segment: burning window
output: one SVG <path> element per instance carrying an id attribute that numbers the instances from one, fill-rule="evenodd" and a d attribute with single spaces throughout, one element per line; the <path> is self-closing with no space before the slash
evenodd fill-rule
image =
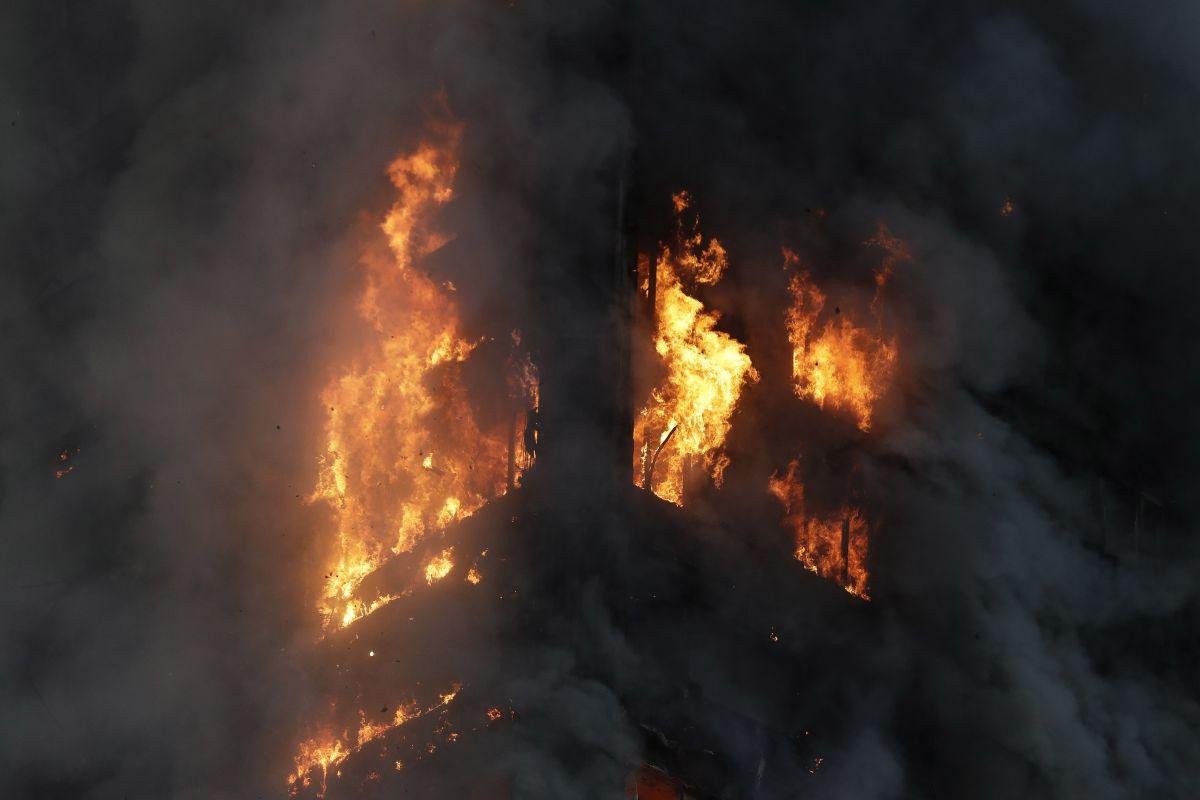
<path id="1" fill-rule="evenodd" d="M 688 192 L 678 192 L 672 198 L 676 219 L 674 241 L 661 245 L 655 260 L 642 259 L 647 278 L 642 282 L 653 307 L 653 345 L 665 375 L 652 388 L 634 423 L 635 477 L 641 486 L 681 506 L 688 474 L 694 470 L 704 473 L 719 487 L 729 460 L 722 448 L 744 386 L 760 379 L 743 344 L 716 328 L 721 315 L 708 309 L 692 294 L 697 287 L 718 283 L 728 266 L 726 250 L 715 237 L 705 242 Z"/>

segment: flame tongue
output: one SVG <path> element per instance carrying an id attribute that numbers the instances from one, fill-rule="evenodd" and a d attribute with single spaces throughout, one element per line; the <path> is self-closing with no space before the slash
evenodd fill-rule
<path id="1" fill-rule="evenodd" d="M 460 370 L 479 343 L 463 336 L 453 285 L 437 283 L 420 269 L 420 259 L 449 241 L 430 223 L 435 210 L 452 199 L 462 126 L 445 122 L 433 125 L 430 140 L 394 160 L 386 171 L 398 195 L 381 226 L 388 246 L 364 254 L 365 287 L 357 310 L 375 335 L 347 361 L 353 364 L 328 384 L 321 398 L 328 411 L 316 487 L 309 501 L 327 503 L 334 520 L 335 538 L 319 608 L 326 631 L 348 626 L 386 604 L 454 575 L 454 550 L 431 538 L 519 482 L 521 473 L 532 464 L 536 431 L 525 434 L 525 415 L 537 412 L 538 376 L 515 331 L 508 367 L 509 418 L 486 428 L 477 421 Z M 331 773 L 337 776 L 344 761 L 393 729 L 447 708 L 460 690 L 458 685 L 424 708 L 412 700 L 384 719 L 373 719 L 360 709 L 358 727 L 326 725 L 299 746 L 289 783 L 293 794 L 316 783 L 318 796 L 324 796 Z M 413 551 L 411 583 L 396 595 L 359 596 L 365 579 L 395 555 Z M 478 584 L 482 577 L 474 566 L 465 580 Z M 427 555 L 418 561 L 419 544 Z"/>
<path id="2" fill-rule="evenodd" d="M 355 596 L 361 581 L 394 554 L 409 551 L 426 537 L 473 513 L 488 500 L 504 492 L 513 478 L 507 465 L 514 440 L 504 424 L 485 430 L 477 423 L 459 369 L 478 344 L 463 337 L 452 285 L 439 285 L 416 267 L 421 257 L 444 245 L 449 238 L 435 229 L 429 220 L 437 208 L 451 200 L 463 127 L 453 122 L 432 125 L 435 137 L 394 160 L 386 170 L 399 195 L 382 224 L 389 250 L 365 255 L 366 286 L 358 309 L 377 336 L 355 359 L 355 366 L 331 382 L 321 398 L 328 409 L 325 447 L 312 500 L 328 502 L 336 522 L 335 558 L 329 569 L 320 609 L 326 628 L 351 623 L 393 599 L 389 595 L 366 600 Z M 520 363 L 525 394 L 536 393 L 533 366 Z M 529 457 L 514 460 L 518 469 L 528 465 Z"/>
<path id="3" fill-rule="evenodd" d="M 652 389 L 635 422 L 635 472 L 643 484 L 648 480 L 658 496 L 681 505 L 688 464 L 697 464 L 720 486 L 728 460 L 722 448 L 745 383 L 759 380 L 743 344 L 715 328 L 720 314 L 705 310 L 702 302 L 688 293 L 685 283 L 712 285 L 720 280 L 728 265 L 726 251 L 715 237 L 705 244 L 696 218 L 686 225 L 683 216 L 690 207 L 690 196 L 684 191 L 672 196 L 678 226 L 673 248 L 663 244 L 655 264 L 656 274 L 654 348 L 667 372 L 664 380 Z"/>
<path id="4" fill-rule="evenodd" d="M 837 306 L 831 319 L 826 312 L 826 296 L 804 270 L 793 275 L 788 286 L 793 300 L 785 319 L 792 352 L 793 389 L 796 395 L 823 408 L 850 412 L 862 432 L 871 430 L 875 406 L 894 380 L 898 350 L 895 338 L 883 335 L 882 308 L 883 291 L 897 264 L 910 258 L 908 247 L 882 225 L 864 244 L 883 250 L 884 256 L 874 276 L 875 290 L 870 306 L 873 325 L 861 325 Z M 805 489 L 799 475 L 799 462 L 792 459 L 785 472 L 771 475 L 767 489 L 784 507 L 783 523 L 793 530 L 795 545 L 794 556 L 809 570 L 837 583 L 850 593 L 869 600 L 867 558 L 869 528 L 862 510 L 848 504 L 829 514 L 814 514 L 806 502 Z M 785 268 L 799 266 L 799 256 L 784 247 Z"/>
<path id="5" fill-rule="evenodd" d="M 848 505 L 833 513 L 822 515 L 811 514 L 806 504 L 804 486 L 798 475 L 798 460 L 791 460 L 785 473 L 772 475 L 768 482 L 768 490 L 783 504 L 785 513 L 783 522 L 792 529 L 795 539 L 794 557 L 810 571 L 837 583 L 848 592 L 864 599 L 869 599 L 867 591 L 868 573 L 866 562 L 869 530 L 861 510 Z"/>
<path id="6" fill-rule="evenodd" d="M 821 324 L 820 319 L 826 308 L 826 296 L 812 281 L 806 270 L 792 276 L 789 285 L 792 302 L 786 316 L 788 336 L 793 349 L 792 369 L 795 394 L 822 407 L 847 411 L 852 413 L 861 431 L 870 431 L 875 404 L 893 381 L 897 353 L 896 340 L 883 337 L 881 319 L 881 293 L 898 262 L 909 258 L 906 246 L 881 225 L 879 231 L 867 243 L 885 250 L 885 259 L 875 274 L 876 292 L 871 304 L 875 324 L 870 327 L 858 324 L 837 307 L 834 317 Z M 794 252 L 784 249 L 785 265 L 797 265 L 799 260 Z"/>
<path id="7" fill-rule="evenodd" d="M 400 705 L 390 717 L 377 721 L 371 721 L 363 711 L 359 711 L 359 725 L 356 731 L 343 730 L 340 735 L 328 730 L 301 743 L 294 758 L 295 770 L 288 777 L 289 793 L 295 797 L 301 789 L 312 785 L 315 777 L 320 783 L 315 797 L 323 798 L 327 791 L 330 771 L 336 772 L 346 759 L 389 732 L 415 720 L 446 709 L 456 698 L 462 687 L 456 683 L 445 693 L 438 696 L 437 702 L 423 707 L 414 700 Z"/>

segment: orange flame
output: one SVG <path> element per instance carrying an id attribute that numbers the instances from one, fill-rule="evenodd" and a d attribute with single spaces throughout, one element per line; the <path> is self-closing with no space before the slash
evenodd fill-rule
<path id="1" fill-rule="evenodd" d="M 351 367 L 330 383 L 321 397 L 327 409 L 326 444 L 312 501 L 328 502 L 336 520 L 336 542 L 319 607 L 327 629 L 338 623 L 346 626 L 392 600 L 391 596 L 362 599 L 355 595 L 362 580 L 393 555 L 409 551 L 422 540 L 470 514 L 508 487 L 507 451 L 514 445 L 504 423 L 486 431 L 477 423 L 461 377 L 461 366 L 478 344 L 463 337 L 452 284 L 439 284 L 416 267 L 421 259 L 450 241 L 430 220 L 435 211 L 452 199 L 463 126 L 452 121 L 432 124 L 432 138 L 392 162 L 386 171 L 399 195 L 380 226 L 388 241 L 388 252 L 369 251 L 363 258 L 367 283 L 358 310 L 376 334 Z M 537 383 L 533 366 L 522 362 L 523 381 Z M 526 468 L 532 458 L 522 457 L 517 466 Z"/>
<path id="2" fill-rule="evenodd" d="M 803 485 L 798 476 L 798 462 L 792 459 L 784 475 L 773 474 L 768 481 L 768 490 L 784 505 L 785 513 L 783 522 L 793 530 L 795 538 L 795 556 L 808 570 L 837 583 L 850 593 L 868 600 L 868 572 L 866 563 L 868 540 L 868 526 L 861 512 L 850 506 L 843 507 L 836 513 L 821 517 L 809 514 L 806 509 Z"/>
<path id="3" fill-rule="evenodd" d="M 876 292 L 870 307 L 876 319 L 874 329 L 859 325 L 838 307 L 835 319 L 826 319 L 823 325 L 819 321 L 826 306 L 826 296 L 812 281 L 806 271 L 792 276 L 789 285 L 792 303 L 786 314 L 788 337 L 793 349 L 792 370 L 795 394 L 822 407 L 850 411 L 862 431 L 870 431 L 875 404 L 893 381 L 897 356 L 896 339 L 884 337 L 880 320 L 882 291 L 898 262 L 909 258 L 907 248 L 881 224 L 877 234 L 866 242 L 885 251 L 883 262 L 875 274 Z M 783 252 L 786 267 L 800 261 L 794 252 L 785 248 Z"/>
<path id="4" fill-rule="evenodd" d="M 424 567 L 424 574 L 426 582 L 430 585 L 446 577 L 454 567 L 454 563 L 452 559 L 453 553 L 452 548 L 447 548 L 436 555 L 427 562 Z"/>
<path id="5" fill-rule="evenodd" d="M 294 759 L 295 769 L 287 778 L 291 796 L 296 796 L 300 790 L 313 785 L 314 776 L 319 776 L 320 785 L 315 797 L 324 798 L 327 791 L 330 770 L 336 771 L 345 760 L 374 740 L 411 721 L 445 708 L 455 699 L 462 686 L 456 683 L 448 692 L 439 696 L 438 702 L 422 709 L 414 700 L 399 706 L 391 718 L 376 722 L 368 720 L 364 712 L 359 712 L 360 724 L 352 736 L 349 730 L 343 731 L 339 737 L 327 729 L 317 736 L 302 742 Z"/>
<path id="6" fill-rule="evenodd" d="M 654 387 L 635 421 L 635 472 L 640 486 L 648 482 L 656 495 L 682 506 L 686 474 L 692 464 L 703 469 L 718 487 L 729 461 L 722 448 L 731 425 L 730 420 L 745 384 L 759 379 L 743 344 L 715 328 L 720 314 L 705 310 L 701 301 L 689 294 L 685 285 L 713 285 L 720 280 L 728 265 L 726 250 L 715 237 L 705 243 L 695 214 L 688 225 L 683 219 L 692 202 L 687 191 L 671 196 L 677 218 L 674 248 L 662 244 L 655 263 L 656 275 L 654 348 L 667 372 L 663 381 Z"/>
<path id="7" fill-rule="evenodd" d="M 344 748 L 343 743 L 327 731 L 321 737 L 308 740 L 301 744 L 298 754 L 294 757 L 295 771 L 287 777 L 291 795 L 295 796 L 301 789 L 311 786 L 313 781 L 313 773 L 319 772 L 319 788 L 316 798 L 324 798 L 327 791 L 329 771 L 338 767 L 349 756 L 350 751 Z"/>
<path id="8" fill-rule="evenodd" d="M 326 629 L 349 625 L 399 597 L 408 596 L 421 581 L 431 585 L 447 576 L 454 568 L 452 548 L 433 549 L 403 592 L 366 598 L 357 595 L 362 581 L 392 556 L 409 551 L 517 483 L 534 458 L 523 435 L 526 415 L 538 411 L 538 373 L 527 354 L 519 353 L 520 335 L 513 331 L 513 353 L 508 362 L 509 419 L 483 429 L 477 421 L 462 379 L 461 367 L 479 343 L 463 337 L 453 284 L 438 283 L 418 268 L 422 259 L 450 240 L 433 226 L 433 214 L 451 199 L 463 129 L 457 122 L 433 123 L 430 138 L 392 162 L 386 171 L 399 196 L 380 224 L 388 246 L 371 249 L 363 256 L 365 286 L 358 309 L 374 335 L 321 395 L 328 412 L 316 486 L 309 501 L 326 503 L 333 513 L 336 535 L 319 608 Z M 341 764 L 364 746 L 409 721 L 449 705 L 459 690 L 458 685 L 424 710 L 411 701 L 385 720 L 373 721 L 360 709 L 358 729 L 326 727 L 300 745 L 288 782 L 293 796 L 319 778 L 318 798 L 325 795 L 330 773 L 339 774 Z"/>
<path id="9" fill-rule="evenodd" d="M 883 335 L 882 293 L 897 264 L 912 258 L 906 245 L 881 224 L 865 244 L 883 250 L 883 258 L 874 276 L 875 292 L 869 308 L 875 320 L 872 329 L 858 324 L 838 306 L 834 311 L 835 319 L 823 318 L 827 297 L 812 281 L 806 270 L 792 276 L 788 287 L 793 301 L 785 316 L 786 327 L 793 350 L 793 387 L 796 394 L 823 407 L 851 412 L 862 432 L 870 431 L 875 407 L 894 379 L 898 352 L 896 340 Z M 793 529 L 796 557 L 808 570 L 837 583 L 850 593 L 869 600 L 867 560 L 869 528 L 862 511 L 848 504 L 830 515 L 811 514 L 805 503 L 805 490 L 798 474 L 798 461 L 792 460 L 784 474 L 772 474 L 767 489 L 785 506 L 784 524 Z M 793 251 L 783 247 L 784 268 L 799 267 L 801 258 Z"/>

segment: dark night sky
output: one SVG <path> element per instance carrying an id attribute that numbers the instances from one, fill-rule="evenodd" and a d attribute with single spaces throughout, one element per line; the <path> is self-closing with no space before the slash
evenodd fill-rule
<path id="1" fill-rule="evenodd" d="M 459 200 L 447 213 L 462 257 L 446 267 L 461 287 L 467 324 L 483 335 L 539 313 L 547 343 L 589 295 L 573 253 L 608 230 L 586 213 L 609 188 L 604 167 L 628 140 L 637 143 L 643 235 L 654 239 L 671 189 L 689 187 L 706 224 L 730 248 L 731 275 L 712 299 L 766 370 L 781 358 L 782 244 L 798 248 L 820 278 L 854 295 L 870 283 L 859 245 L 881 220 L 910 244 L 914 259 L 895 275 L 888 320 L 900 332 L 904 372 L 856 459 L 882 531 L 872 553 L 877 640 L 841 686 L 852 725 L 831 748 L 819 797 L 1188 798 L 1200 782 L 1200 607 L 1196 523 L 1200 515 L 1200 291 L 1195 224 L 1200 217 L 1200 6 L 1182 0 L 1022 2 L 441 2 L 11 3 L 0 12 L 0 789 L 6 797 L 280 797 L 298 720 L 316 695 L 303 658 L 324 516 L 298 499 L 311 491 L 322 420 L 318 393 L 355 329 L 358 242 L 390 200 L 383 166 L 419 138 L 429 101 L 442 89 L 467 128 Z M 743 473 L 731 472 L 725 509 L 771 504 L 754 469 L 776 469 L 821 426 L 795 404 L 779 419 L 766 385 L 730 439 Z M 618 796 L 546 749 L 527 797 Z M 632 752 L 622 725 L 595 736 L 597 752 Z M 557 675 L 556 698 L 579 697 L 570 668 Z M 58 453 L 77 448 L 74 471 L 57 481 Z M 574 643 L 579 654 L 621 643 Z"/>

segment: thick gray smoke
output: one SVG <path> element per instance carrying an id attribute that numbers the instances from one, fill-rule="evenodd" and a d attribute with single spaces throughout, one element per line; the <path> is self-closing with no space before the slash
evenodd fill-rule
<path id="1" fill-rule="evenodd" d="M 7 797 L 278 797 L 302 720 L 322 699 L 308 662 L 326 518 L 310 504 L 326 378 L 357 335 L 358 246 L 391 198 L 383 166 L 420 137 L 425 108 L 440 91 L 467 127 L 459 201 L 446 213 L 461 257 L 447 267 L 476 335 L 500 335 L 536 314 L 550 354 L 568 360 L 572 345 L 548 338 L 579 315 L 593 277 L 572 266 L 611 221 L 589 222 L 609 188 L 609 164 L 634 142 L 643 243 L 665 231 L 668 193 L 684 186 L 731 255 L 730 277 L 709 295 L 764 372 L 729 438 L 733 465 L 696 536 L 719 552 L 724 537 L 768 543 L 783 536 L 764 479 L 800 454 L 853 473 L 876 527 L 869 622 L 850 626 L 834 601 L 812 608 L 773 561 L 696 556 L 725 605 L 657 617 L 654 636 L 628 638 L 632 611 L 589 584 L 567 607 L 533 601 L 536 635 L 513 636 L 487 616 L 460 622 L 439 647 L 463 647 L 529 720 L 502 752 L 467 751 L 511 766 L 516 797 L 611 797 L 645 743 L 621 702 L 688 672 L 688 690 L 759 724 L 747 728 L 688 720 L 742 777 L 738 796 L 1075 798 L 1190 797 L 1200 779 L 1197 540 L 1200 488 L 1200 341 L 1194 224 L 1200 213 L 1200 66 L 1194 53 L 1200 18 L 1192 4 L 919 2 L 725 3 L 707 2 L 181 3 L 11 3 L 0 14 L 0 370 L 0 788 Z M 821 282 L 855 298 L 871 289 L 864 242 L 881 221 L 912 248 L 889 287 L 886 321 L 899 334 L 903 369 L 868 438 L 835 431 L 789 393 L 781 317 L 787 301 L 780 246 L 794 247 Z M 811 759 L 762 743 L 794 700 L 769 693 L 794 679 L 748 647 L 734 682 L 727 662 L 757 624 L 827 653 L 805 709 L 821 705 L 840 723 L 823 741 L 821 780 L 806 781 Z M 620 517 L 589 522 L 606 565 L 653 587 L 675 580 L 668 567 L 625 561 L 639 535 Z M 555 548 L 537 577 L 555 581 Z"/>

